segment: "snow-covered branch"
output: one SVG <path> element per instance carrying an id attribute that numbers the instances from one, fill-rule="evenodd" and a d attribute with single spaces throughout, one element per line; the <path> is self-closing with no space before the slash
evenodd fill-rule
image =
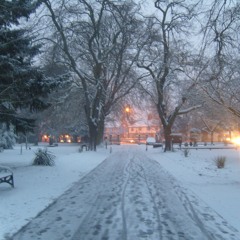
<path id="1" fill-rule="evenodd" d="M 197 109 L 202 107 L 202 105 L 196 105 L 191 107 L 190 107 L 179 111 L 177 115 L 181 115 L 186 114 Z"/>

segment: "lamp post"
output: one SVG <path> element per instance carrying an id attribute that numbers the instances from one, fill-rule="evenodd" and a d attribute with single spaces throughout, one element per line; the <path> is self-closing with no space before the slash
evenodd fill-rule
<path id="1" fill-rule="evenodd" d="M 129 123 L 128 125 L 129 115 L 131 110 L 129 106 L 126 106 L 125 109 L 126 122 L 127 130 L 127 136 L 129 139 Z"/>

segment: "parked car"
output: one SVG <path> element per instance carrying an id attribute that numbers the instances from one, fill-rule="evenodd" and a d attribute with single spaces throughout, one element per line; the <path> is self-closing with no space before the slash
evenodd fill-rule
<path id="1" fill-rule="evenodd" d="M 153 137 L 148 137 L 146 140 L 146 145 L 154 145 L 156 143 L 156 139 Z"/>

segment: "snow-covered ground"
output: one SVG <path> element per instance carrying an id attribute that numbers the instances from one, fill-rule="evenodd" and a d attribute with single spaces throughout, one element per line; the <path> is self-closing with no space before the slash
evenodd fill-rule
<path id="1" fill-rule="evenodd" d="M 195 149 L 190 150 L 190 157 L 184 157 L 183 151 L 178 150 L 175 152 L 161 154 L 158 150 L 154 151 L 153 148 L 149 153 L 151 157 L 155 159 L 181 183 L 181 185 L 192 191 L 201 199 L 205 202 L 228 222 L 240 232 L 240 149 L 218 149 L 214 150 L 204 149 L 195 150 Z M 226 156 L 226 161 L 224 169 L 218 169 L 214 160 L 220 156 Z M 222 145 L 217 145 L 214 147 L 225 147 Z M 206 147 L 212 147 L 211 145 Z"/>
<path id="2" fill-rule="evenodd" d="M 98 165 L 111 154 L 118 150 L 122 148 L 128 148 L 129 146 L 113 146 L 110 154 L 110 149 L 99 148 L 97 152 L 78 152 L 78 146 L 73 144 L 61 144 L 57 147 L 48 148 L 56 155 L 56 165 L 53 167 L 46 167 L 32 166 L 31 163 L 37 147 L 32 147 L 26 151 L 23 147 L 23 154 L 20 153 L 20 145 L 16 146 L 14 150 L 6 150 L 0 154 L 0 165 L 12 167 L 14 173 L 15 189 L 6 184 L 0 184 L 0 239 L 4 239 L 6 235 L 11 235 L 32 219 L 41 211 L 50 204 L 77 181 L 84 176 Z M 240 211 L 238 206 L 240 202 L 240 154 L 239 150 L 222 149 L 214 150 L 191 150 L 189 156 L 185 157 L 180 149 L 170 153 L 163 153 L 161 148 L 156 148 L 148 147 L 148 151 L 145 151 L 145 146 L 130 145 L 132 148 L 136 148 L 137 151 L 144 151 L 150 158 L 154 159 L 179 182 L 180 185 L 191 191 L 226 220 L 226 221 L 240 232 Z M 216 156 L 226 156 L 227 159 L 225 169 L 218 169 L 215 164 L 214 160 Z M 43 143 L 38 147 L 44 147 Z"/>
<path id="3" fill-rule="evenodd" d="M 0 184 L 0 240 L 4 239 L 5 234 L 11 234 L 15 232 L 28 222 L 70 187 L 78 180 L 104 160 L 109 153 L 110 150 L 100 149 L 96 152 L 85 152 L 79 153 L 79 147 L 75 144 L 61 144 L 57 147 L 51 147 L 47 148 L 56 156 L 54 167 L 31 166 L 37 148 L 44 148 L 48 145 L 44 143 L 40 143 L 38 147 L 31 146 L 31 149 L 26 150 L 23 144 L 21 153 L 21 146 L 17 145 L 13 150 L 4 150 L 0 155 L 0 165 L 11 167 L 14 173 L 15 188 L 11 188 L 11 186 L 7 184 Z"/>

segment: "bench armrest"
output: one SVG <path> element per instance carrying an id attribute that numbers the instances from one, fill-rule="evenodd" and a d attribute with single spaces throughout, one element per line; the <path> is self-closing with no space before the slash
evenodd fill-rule
<path id="1" fill-rule="evenodd" d="M 11 174 L 12 176 L 13 172 L 11 169 L 11 168 L 1 165 L 0 166 L 0 173 L 9 173 L 9 176 Z"/>

